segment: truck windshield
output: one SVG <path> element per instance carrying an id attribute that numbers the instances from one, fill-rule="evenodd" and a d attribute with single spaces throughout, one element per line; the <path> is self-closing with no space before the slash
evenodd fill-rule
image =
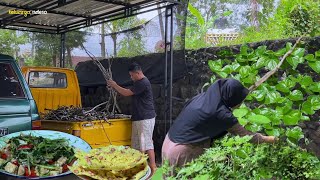
<path id="1" fill-rule="evenodd" d="M 30 87 L 39 88 L 66 88 L 67 86 L 67 80 L 66 75 L 65 73 L 51 72 L 32 71 L 32 72 L 29 73 L 29 82 L 28 82 Z"/>
<path id="2" fill-rule="evenodd" d="M 11 63 L 5 63 L 1 62 L 0 65 L 0 87 L 1 85 L 0 92 L 0 98 L 24 98 L 26 97 L 23 90 L 20 82 L 16 72 L 15 73 L 15 69 L 12 67 Z"/>

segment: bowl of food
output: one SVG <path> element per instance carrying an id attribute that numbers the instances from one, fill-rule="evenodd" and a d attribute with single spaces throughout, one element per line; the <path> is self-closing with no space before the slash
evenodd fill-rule
<path id="1" fill-rule="evenodd" d="M 151 174 L 151 170 L 147 162 L 147 155 L 129 147 L 125 146 L 118 146 L 110 145 L 110 146 L 99 148 L 93 149 L 88 152 L 81 151 L 77 151 L 75 155 L 78 161 L 68 168 L 76 175 L 82 179 L 88 180 L 95 179 L 99 180 L 112 179 L 144 180 L 148 178 Z"/>
<path id="2" fill-rule="evenodd" d="M 60 177 L 68 175 L 72 173 L 68 168 L 78 159 L 74 156 L 76 151 L 89 152 L 91 149 L 90 145 L 83 140 L 73 135 L 57 131 L 43 130 L 31 130 L 29 131 L 25 131 L 13 133 L 2 137 L 0 137 L 0 173 L 12 177 L 26 179 L 47 179 Z"/>

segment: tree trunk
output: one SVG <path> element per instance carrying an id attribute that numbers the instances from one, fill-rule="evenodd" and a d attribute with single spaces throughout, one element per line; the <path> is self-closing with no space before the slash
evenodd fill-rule
<path id="1" fill-rule="evenodd" d="M 117 55 L 117 35 L 116 34 L 112 34 L 111 37 L 113 41 L 114 54 L 113 52 L 115 58 Z"/>
<path id="2" fill-rule="evenodd" d="M 186 23 L 188 8 L 188 4 L 189 0 L 182 0 L 182 4 L 177 6 L 177 14 L 179 14 L 181 18 L 182 16 L 183 18 L 184 19 L 179 18 L 175 18 L 177 19 L 177 25 L 179 30 L 179 34 L 177 36 L 181 37 L 180 42 L 178 44 L 180 45 L 180 49 L 184 50 L 185 46 L 185 40 L 186 28 Z"/>
<path id="3" fill-rule="evenodd" d="M 164 32 L 164 28 L 162 15 L 161 10 L 159 7 L 160 7 L 159 3 L 157 6 L 159 8 L 158 11 L 159 22 L 160 28 L 161 38 L 163 41 L 165 37 Z"/>
<path id="4" fill-rule="evenodd" d="M 258 12 L 258 4 L 257 0 L 250 0 L 251 6 L 251 22 L 252 26 L 254 26 L 256 30 L 260 31 L 259 30 Z"/>
<path id="5" fill-rule="evenodd" d="M 71 48 L 68 46 L 66 46 L 67 54 L 67 60 L 70 68 L 71 67 L 72 68 L 73 67 L 71 53 Z"/>
<path id="6" fill-rule="evenodd" d="M 31 57 L 34 58 L 35 58 L 35 38 L 34 33 L 32 33 L 31 38 Z"/>
<path id="7" fill-rule="evenodd" d="M 101 46 L 101 56 L 104 60 L 106 57 L 106 55 L 105 50 L 106 52 L 105 43 L 105 27 L 103 22 L 101 25 L 101 44 L 100 42 Z"/>
<path id="8" fill-rule="evenodd" d="M 53 53 L 52 58 L 52 65 L 53 67 L 57 67 L 57 53 Z"/>

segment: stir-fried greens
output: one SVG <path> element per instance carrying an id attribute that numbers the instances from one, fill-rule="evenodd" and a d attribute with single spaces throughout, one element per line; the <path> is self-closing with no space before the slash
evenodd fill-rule
<path id="1" fill-rule="evenodd" d="M 49 139 L 41 137 L 37 137 L 29 135 L 22 135 L 15 137 L 11 138 L 7 143 L 6 147 L 1 150 L 0 169 L 7 171 L 8 173 L 15 174 L 21 176 L 34 177 L 38 177 L 53 176 L 69 171 L 68 166 L 72 165 L 75 159 L 74 154 L 74 150 L 68 143 L 67 139 Z"/>

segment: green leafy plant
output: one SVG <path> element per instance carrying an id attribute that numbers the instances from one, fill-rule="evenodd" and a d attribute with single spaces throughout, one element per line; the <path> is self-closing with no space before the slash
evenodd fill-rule
<path id="1" fill-rule="evenodd" d="M 294 50 L 288 57 L 278 73 L 279 77 L 273 76 L 249 95 L 246 100 L 246 103 L 241 106 L 240 109 L 234 111 L 234 115 L 238 118 L 240 123 L 245 126 L 248 130 L 255 132 L 262 131 L 269 135 L 280 136 L 285 136 L 291 129 L 281 128 L 284 126 L 288 127 L 297 125 L 303 121 L 310 120 L 310 116 L 320 109 L 320 97 L 318 94 L 320 87 L 319 82 L 314 82 L 311 76 L 300 74 L 297 69 L 298 65 L 308 64 L 311 71 L 320 72 L 320 66 L 318 65 L 319 55 L 319 51 L 314 54 L 309 54 L 305 55 L 305 48 L 299 47 Z M 279 58 L 283 56 L 292 46 L 291 43 L 287 43 L 286 47 L 275 52 L 267 49 L 267 46 L 261 46 L 254 50 L 245 45 L 242 46 L 239 54 L 234 55 L 234 61 L 228 64 L 226 60 L 219 59 L 214 61 L 210 60 L 208 63 L 209 67 L 214 73 L 211 79 L 212 84 L 216 78 L 225 78 L 229 77 L 237 79 L 243 83 L 247 87 L 253 84 L 261 78 L 262 73 L 274 69 L 279 62 Z M 300 135 L 291 136 L 288 141 L 296 142 L 303 137 L 302 131 L 295 131 Z"/>
<path id="2" fill-rule="evenodd" d="M 235 179 L 239 180 L 256 179 L 316 179 L 320 178 L 320 160 L 313 155 L 302 150 L 298 147 L 293 147 L 283 142 L 280 142 L 276 144 L 253 144 L 248 141 L 252 138 L 248 136 L 242 137 L 235 136 L 237 137 L 226 137 L 221 140 L 216 141 L 213 147 L 209 149 L 197 159 L 187 164 L 182 168 L 176 170 L 176 175 L 169 177 L 172 179 L 220 179 Z M 157 179 L 162 179 L 159 175 Z"/>

